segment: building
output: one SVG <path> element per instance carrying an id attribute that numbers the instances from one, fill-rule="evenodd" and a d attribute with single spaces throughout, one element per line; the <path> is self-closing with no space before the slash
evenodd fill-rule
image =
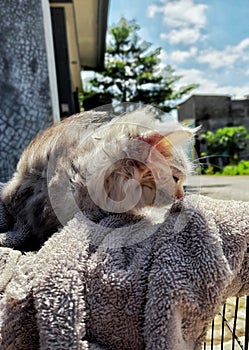
<path id="1" fill-rule="evenodd" d="M 180 104 L 178 111 L 178 120 L 181 122 L 188 122 L 196 126 L 201 125 L 203 132 L 209 131 L 215 131 L 219 128 L 227 126 L 236 126 L 243 125 L 249 130 L 249 99 L 237 100 L 233 99 L 229 96 L 215 95 L 193 95 L 184 102 Z"/>
<path id="2" fill-rule="evenodd" d="M 103 69 L 104 62 L 105 46 L 109 0 L 50 0 L 50 6 L 56 70 L 59 100 L 60 116 L 63 117 L 79 112 L 78 97 L 78 92 L 82 90 L 81 71 L 88 69 L 97 71 Z"/>
<path id="3" fill-rule="evenodd" d="M 241 99 L 235 100 L 237 99 L 231 100 L 231 113 L 233 120 L 233 124 L 236 125 L 244 125 L 247 129 L 249 133 L 249 98 L 245 99 Z"/>
<path id="4" fill-rule="evenodd" d="M 206 131 L 210 131 L 214 132 L 218 129 L 228 126 L 238 126 L 242 125 L 246 127 L 249 133 L 249 98 L 239 100 L 233 99 L 229 96 L 217 95 L 193 95 L 184 102 L 180 104 L 178 111 L 178 122 L 185 122 L 190 125 L 197 126 L 201 126 L 201 133 L 205 133 Z M 201 139 L 197 135 L 196 139 L 195 148 L 199 157 L 204 152 L 206 152 L 206 148 L 205 141 Z M 248 159 L 248 149 L 243 152 L 242 156 L 246 159 Z"/>

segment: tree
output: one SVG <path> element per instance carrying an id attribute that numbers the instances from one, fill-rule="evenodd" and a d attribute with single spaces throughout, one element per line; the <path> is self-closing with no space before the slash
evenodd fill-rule
<path id="1" fill-rule="evenodd" d="M 107 94 L 113 100 L 121 102 L 131 102 L 151 104 L 161 109 L 166 113 L 177 107 L 177 101 L 185 94 L 196 88 L 196 85 L 190 85 L 177 89 L 174 84 L 182 77 L 176 75 L 171 66 L 162 67 L 160 58 L 161 48 L 153 49 L 151 43 L 141 40 L 137 32 L 140 28 L 135 21 L 128 21 L 124 18 L 121 18 L 118 24 L 110 27 L 109 31 L 110 39 L 106 49 L 105 64 L 105 70 L 95 74 L 95 78 L 90 81 L 92 85 L 92 90 L 90 94 L 97 93 Z"/>
<path id="2" fill-rule="evenodd" d="M 223 155 L 227 156 L 230 165 L 238 164 L 240 160 L 240 153 L 247 148 L 249 137 L 247 130 L 244 126 L 234 126 L 232 127 L 226 127 L 218 129 L 215 133 L 209 131 L 201 136 L 201 138 L 206 140 L 207 149 L 207 153 L 213 156 L 217 155 L 219 156 Z"/>

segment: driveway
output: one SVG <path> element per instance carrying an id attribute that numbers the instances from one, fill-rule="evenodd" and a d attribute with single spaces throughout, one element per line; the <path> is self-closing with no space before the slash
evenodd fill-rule
<path id="1" fill-rule="evenodd" d="M 209 176 L 205 175 L 197 176 L 197 175 L 189 178 L 188 182 L 186 184 L 186 192 L 192 192 L 197 193 L 219 199 L 249 201 L 249 176 Z"/>

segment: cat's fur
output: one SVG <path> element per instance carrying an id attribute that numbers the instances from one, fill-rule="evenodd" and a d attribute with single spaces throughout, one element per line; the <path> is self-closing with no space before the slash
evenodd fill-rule
<path id="1" fill-rule="evenodd" d="M 195 130 L 184 128 L 176 123 L 170 123 L 163 126 L 156 125 L 154 116 L 144 109 L 111 119 L 107 113 L 93 112 L 86 112 L 70 117 L 39 134 L 30 144 L 23 153 L 12 178 L 6 185 L 2 194 L 2 200 L 14 222 L 17 218 L 30 227 L 30 233 L 21 249 L 26 250 L 38 249 L 41 245 L 61 224 L 65 224 L 79 210 L 90 210 L 100 208 L 100 213 L 107 212 L 124 212 L 137 213 L 142 208 L 149 206 L 163 206 L 172 203 L 183 196 L 183 183 L 191 168 L 184 149 L 183 144 L 194 136 Z"/>

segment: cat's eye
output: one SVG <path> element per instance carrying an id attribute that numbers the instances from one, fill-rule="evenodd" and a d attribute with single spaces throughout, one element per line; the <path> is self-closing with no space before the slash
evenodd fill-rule
<path id="1" fill-rule="evenodd" d="M 174 181 L 177 183 L 179 182 L 179 178 L 175 176 L 173 176 Z"/>

